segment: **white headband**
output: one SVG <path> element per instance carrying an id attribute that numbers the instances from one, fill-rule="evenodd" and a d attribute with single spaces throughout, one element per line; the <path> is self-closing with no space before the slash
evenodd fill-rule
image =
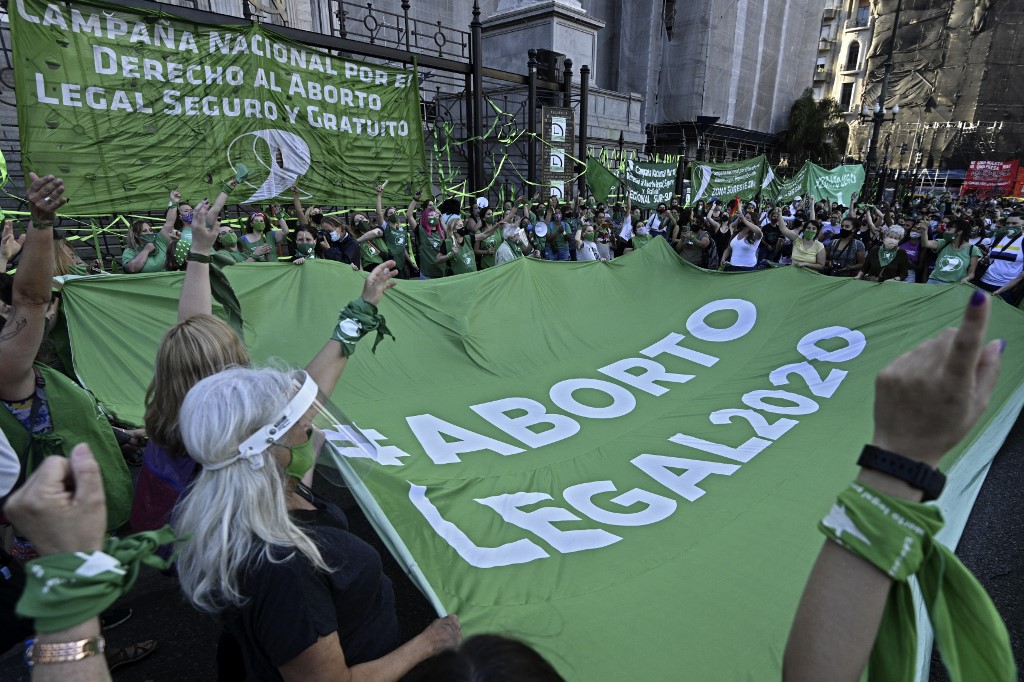
<path id="1" fill-rule="evenodd" d="M 245 458 L 252 469 L 257 470 L 263 466 L 264 460 L 260 455 L 300 420 L 315 401 L 318 391 L 318 385 L 308 373 L 303 373 L 305 377 L 304 381 L 298 392 L 287 404 L 279 417 L 272 422 L 265 425 L 239 445 L 239 454 L 227 460 L 213 464 L 203 464 L 205 470 L 219 470 Z"/>

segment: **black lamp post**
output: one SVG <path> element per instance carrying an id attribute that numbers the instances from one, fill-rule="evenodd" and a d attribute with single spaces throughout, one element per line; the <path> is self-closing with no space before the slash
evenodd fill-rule
<path id="1" fill-rule="evenodd" d="M 885 120 L 885 103 L 888 92 L 889 80 L 894 67 L 893 57 L 902 5 L 902 0 L 898 0 L 895 12 L 886 61 L 883 66 L 884 72 L 878 100 L 873 109 L 872 120 L 873 124 L 867 158 L 867 169 L 869 173 L 874 172 L 876 176 L 880 175 L 880 169 L 876 167 L 878 145 L 881 127 Z M 880 201 L 884 187 L 880 184 L 877 191 L 876 201 Z M 869 112 L 866 105 L 861 115 L 863 120 Z M 898 113 L 898 105 L 893 107 L 893 114 Z"/>

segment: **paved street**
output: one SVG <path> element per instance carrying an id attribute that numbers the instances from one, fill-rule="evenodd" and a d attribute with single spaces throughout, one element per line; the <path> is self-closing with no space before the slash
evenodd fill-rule
<path id="1" fill-rule="evenodd" d="M 995 461 L 966 528 L 958 553 L 992 596 L 1010 631 L 1015 658 L 1024 661 L 1024 542 L 1021 531 L 1024 524 L 1024 419 L 1020 417 Z M 107 634 L 111 646 L 152 638 L 159 640 L 159 648 L 149 659 L 117 672 L 114 678 L 120 682 L 129 682 L 215 679 L 215 646 L 219 628 L 213 619 L 200 615 L 182 602 L 175 580 L 146 569 L 131 593 L 121 603 L 133 609 L 135 614 L 131 621 Z M 383 557 L 385 570 L 394 582 L 400 620 L 405 637 L 412 637 L 435 617 L 428 604 L 387 553 L 347 491 L 332 488 L 320 480 L 317 488 L 345 509 L 354 532 L 373 543 Z M 11 682 L 30 679 L 18 656 L 9 655 L 0 662 L 0 679 Z M 934 664 L 932 680 L 945 680 L 947 676 Z"/>

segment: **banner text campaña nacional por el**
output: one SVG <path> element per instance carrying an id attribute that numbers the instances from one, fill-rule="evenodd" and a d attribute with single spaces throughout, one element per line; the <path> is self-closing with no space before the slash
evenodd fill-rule
<path id="1" fill-rule="evenodd" d="M 416 73 L 336 57 L 284 38 L 261 26 L 235 27 L 200 25 L 172 17 L 100 3 L 45 3 L 38 0 L 14 0 L 11 10 L 20 134 L 26 168 L 60 175 L 65 179 L 70 199 L 66 212 L 82 215 L 164 206 L 169 189 L 179 186 L 187 202 L 213 195 L 241 162 L 252 174 L 233 196 L 235 202 L 257 202 L 286 194 L 299 177 L 302 194 L 324 204 L 372 205 L 375 184 L 387 179 L 385 202 L 400 202 L 427 184 Z"/>

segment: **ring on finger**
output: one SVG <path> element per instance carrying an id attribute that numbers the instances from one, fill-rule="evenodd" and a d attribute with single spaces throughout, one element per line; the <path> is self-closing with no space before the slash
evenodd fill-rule
<path id="1" fill-rule="evenodd" d="M 52 198 L 49 196 L 47 196 L 43 198 L 44 203 L 48 204 L 52 203 Z"/>

